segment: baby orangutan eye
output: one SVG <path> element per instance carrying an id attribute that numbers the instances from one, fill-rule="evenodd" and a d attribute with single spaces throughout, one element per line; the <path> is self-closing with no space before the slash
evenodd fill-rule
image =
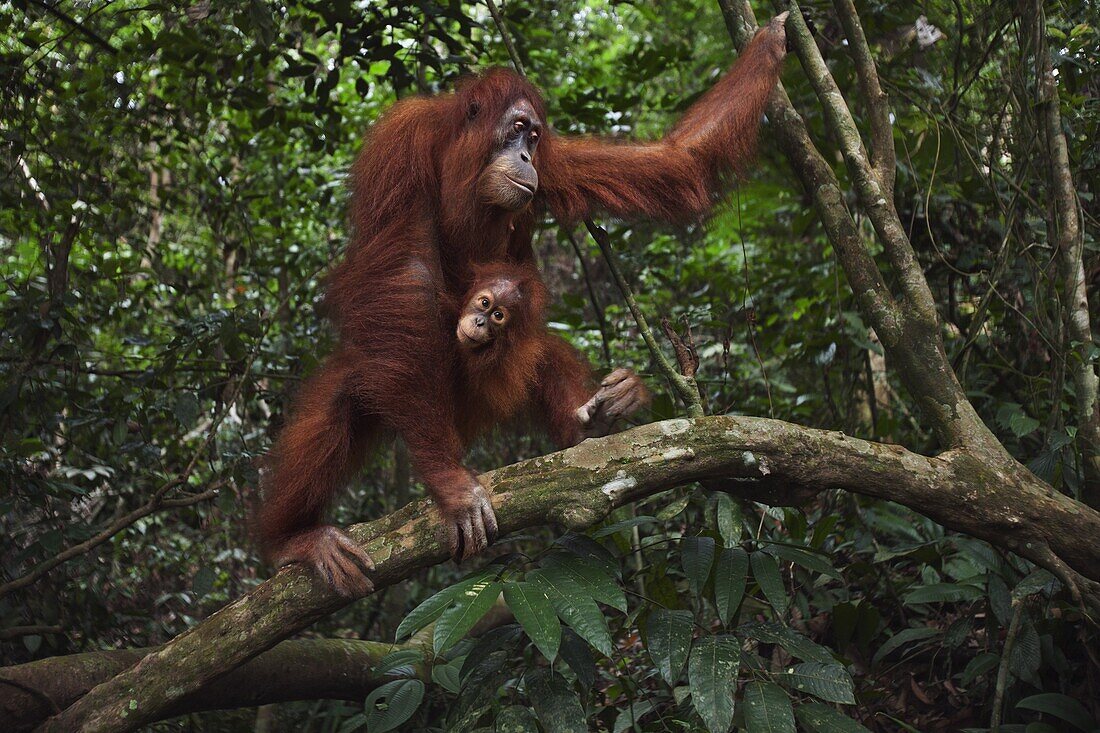
<path id="1" fill-rule="evenodd" d="M 504 320 L 504 316 L 503 311 L 497 310 L 493 312 L 492 316 L 496 321 L 500 322 Z"/>
<path id="2" fill-rule="evenodd" d="M 483 297 L 480 300 L 480 304 L 482 308 L 488 308 L 490 304 L 489 298 Z"/>

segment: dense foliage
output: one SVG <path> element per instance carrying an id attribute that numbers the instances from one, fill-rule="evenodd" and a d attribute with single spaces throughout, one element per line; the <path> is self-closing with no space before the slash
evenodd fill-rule
<path id="1" fill-rule="evenodd" d="M 0 582 L 0 658 L 8 664 L 72 652 L 162 644 L 266 577 L 246 530 L 259 464 L 295 387 L 331 342 L 319 311 L 324 272 L 344 246 L 345 174 L 364 130 L 396 97 L 447 89 L 460 74 L 509 61 L 485 4 L 461 2 L 275 3 L 251 0 L 171 6 L 130 2 L 29 2 L 0 2 L 0 377 Z M 461 729 L 663 731 L 684 730 L 821 731 L 986 729 L 994 707 L 1005 710 L 1003 730 L 1092 730 L 1100 726 L 1100 650 L 1069 595 L 1049 573 L 897 506 L 834 492 L 803 510 L 768 508 L 688 485 L 622 511 L 591 533 L 505 538 L 476 569 L 439 566 L 314 625 L 310 634 L 400 641 L 432 622 L 430 643 L 384 660 L 394 678 L 361 703 L 292 703 L 274 712 L 286 730 Z M 1027 12 L 1013 2 L 858 3 L 892 107 L 899 164 L 897 201 L 939 304 L 950 356 L 974 404 L 1015 456 L 1058 490 L 1077 496 L 1082 474 L 1050 236 L 1050 192 L 1036 109 L 1036 50 Z M 811 205 L 766 138 L 758 168 L 706 224 L 679 230 L 607 222 L 644 312 L 694 334 L 709 412 L 766 415 L 929 451 L 938 449 L 861 316 Z M 558 131 L 657 136 L 733 57 L 731 40 L 714 3 L 511 0 L 502 9 L 528 74 L 544 89 Z M 608 270 L 583 229 L 567 233 L 548 220 L 537 242 L 541 265 L 555 297 L 551 324 L 600 365 L 631 365 L 663 388 Z M 1100 186 L 1100 6 L 1078 0 L 1050 4 L 1046 25 L 1084 226 L 1086 275 L 1095 305 L 1100 266 L 1095 193 Z M 418 495 L 401 446 L 386 445 L 336 508 L 337 521 L 380 516 Z M 861 111 L 853 70 L 830 2 L 806 2 L 826 58 L 857 114 Z M 548 451 L 542 438 L 503 430 L 477 446 L 470 462 L 483 470 Z M 827 142 L 816 101 L 794 60 L 783 81 L 823 145 Z M 254 710 L 194 716 L 197 730 L 251 730 Z M 465 634 L 501 594 L 516 620 L 470 639 Z M 666 389 L 655 400 L 651 419 L 676 416 L 679 408 Z M 429 673 L 412 664 L 437 654 Z"/>

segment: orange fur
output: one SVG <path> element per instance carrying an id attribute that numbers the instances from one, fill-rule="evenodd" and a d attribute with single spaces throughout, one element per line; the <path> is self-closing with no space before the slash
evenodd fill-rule
<path id="1" fill-rule="evenodd" d="M 272 452 L 259 519 L 260 538 L 271 557 L 309 562 L 319 567 L 338 554 L 330 533 L 318 532 L 327 502 L 358 466 L 380 431 L 396 431 L 405 440 L 414 468 L 448 518 L 469 505 L 477 482 L 461 461 L 471 436 L 527 405 L 533 406 L 557 445 L 572 445 L 584 436 L 575 413 L 594 393 L 587 363 L 565 342 L 546 333 L 539 310 L 537 338 L 529 334 L 505 349 L 507 368 L 457 360 L 453 299 L 463 296 L 486 264 L 532 265 L 531 238 L 537 221 L 547 209 L 563 221 L 575 221 L 600 208 L 617 216 L 682 221 L 700 216 L 715 200 L 724 172 L 740 170 L 750 156 L 764 104 L 777 79 L 783 53 L 783 34 L 765 30 L 752 42 L 730 72 L 692 107 L 662 141 L 624 145 L 596 139 L 570 140 L 546 130 L 532 160 L 541 182 L 532 204 L 517 212 L 505 211 L 478 199 L 476 181 L 499 145 L 499 122 L 512 104 L 525 99 L 544 122 L 546 108 L 537 89 L 513 73 L 499 68 L 463 82 L 454 93 L 401 100 L 376 123 L 351 171 L 350 244 L 345 259 L 333 269 L 327 285 L 326 307 L 339 332 L 340 346 L 301 389 L 287 423 Z M 315 537 L 330 537 L 326 553 L 315 547 Z M 542 286 L 532 266 L 531 282 Z"/>

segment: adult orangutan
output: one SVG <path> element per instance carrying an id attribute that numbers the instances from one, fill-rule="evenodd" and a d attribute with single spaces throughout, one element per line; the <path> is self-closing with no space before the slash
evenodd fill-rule
<path id="1" fill-rule="evenodd" d="M 488 495 L 464 464 L 463 424 L 477 406 L 457 405 L 451 377 L 457 370 L 454 303 L 466 293 L 480 264 L 496 262 L 533 264 L 531 241 L 535 225 L 547 210 L 566 225 L 600 210 L 622 218 L 642 217 L 683 223 L 703 216 L 715 201 L 726 173 L 737 172 L 751 157 L 766 100 L 775 85 L 785 53 L 784 12 L 759 32 L 729 72 L 695 103 L 661 141 L 634 143 L 557 136 L 547 127 L 544 103 L 537 89 L 515 74 L 499 68 L 461 83 L 454 93 L 400 101 L 375 124 L 352 170 L 351 239 L 346 257 L 331 273 L 325 302 L 340 335 L 337 349 L 304 386 L 273 451 L 259 517 L 261 539 L 268 557 L 278 564 L 301 562 L 316 568 L 342 594 L 368 593 L 370 558 L 342 532 L 321 522 L 326 504 L 355 469 L 379 428 L 397 432 L 405 441 L 414 468 L 438 506 L 453 553 L 465 557 L 480 551 L 494 538 L 498 527 Z M 557 442 L 565 446 L 583 438 L 588 423 L 604 430 L 645 392 L 641 381 L 629 370 L 616 371 L 612 380 L 594 389 L 586 386 L 587 367 L 566 344 L 555 341 L 534 396 Z"/>

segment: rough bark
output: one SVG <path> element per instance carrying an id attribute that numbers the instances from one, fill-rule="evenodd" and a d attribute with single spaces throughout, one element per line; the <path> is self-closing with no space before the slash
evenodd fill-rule
<path id="1" fill-rule="evenodd" d="M 1056 248 L 1062 316 L 1066 338 L 1066 366 L 1074 387 L 1078 441 L 1082 458 L 1084 481 L 1081 494 L 1084 501 L 1095 508 L 1100 508 L 1100 379 L 1092 355 L 1094 347 L 1083 258 L 1084 248 L 1078 200 L 1074 184 L 1067 143 L 1061 120 L 1056 80 L 1045 38 L 1045 22 L 1041 3 L 1035 3 L 1032 20 L 1035 24 L 1037 73 L 1040 104 L 1038 110 L 1045 133 L 1049 171 L 1050 198 L 1054 215 L 1049 221 L 1050 241 Z"/>
<path id="2" fill-rule="evenodd" d="M 294 700 L 330 699 L 361 700 L 384 679 L 371 670 L 386 655 L 405 646 L 373 641 L 333 639 L 285 641 L 226 675 L 220 681 L 197 694 L 178 700 L 163 712 L 163 718 L 209 710 L 248 707 Z M 129 668 L 160 647 L 93 652 L 54 657 L 21 665 L 0 669 L 0 729 L 14 733 L 31 730 L 50 716 L 66 708 L 93 688 Z M 429 643 L 426 648 L 426 661 L 430 659 Z"/>
<path id="3" fill-rule="evenodd" d="M 1012 550 L 1095 592 L 1100 574 L 1100 546 L 1078 538 L 1100 536 L 1100 515 L 1031 479 L 1007 475 L 958 450 L 931 459 L 903 449 L 764 418 L 723 416 L 655 423 L 487 473 L 479 478 L 492 492 L 502 533 L 552 522 L 574 530 L 590 526 L 616 508 L 685 482 L 721 478 L 730 491 L 746 487 L 759 497 L 795 486 L 811 491 L 843 489 L 905 504 L 949 527 Z M 291 566 L 140 661 L 136 666 L 98 686 L 40 729 L 54 731 L 129 731 L 164 717 L 182 699 L 348 602 L 304 570 Z M 352 526 L 349 531 L 373 556 L 378 566 L 372 576 L 377 589 L 398 582 L 418 569 L 445 561 L 449 555 L 437 536 L 435 511 L 422 500 L 372 523 Z M 1089 582 L 1068 568 L 1093 579 Z"/>

